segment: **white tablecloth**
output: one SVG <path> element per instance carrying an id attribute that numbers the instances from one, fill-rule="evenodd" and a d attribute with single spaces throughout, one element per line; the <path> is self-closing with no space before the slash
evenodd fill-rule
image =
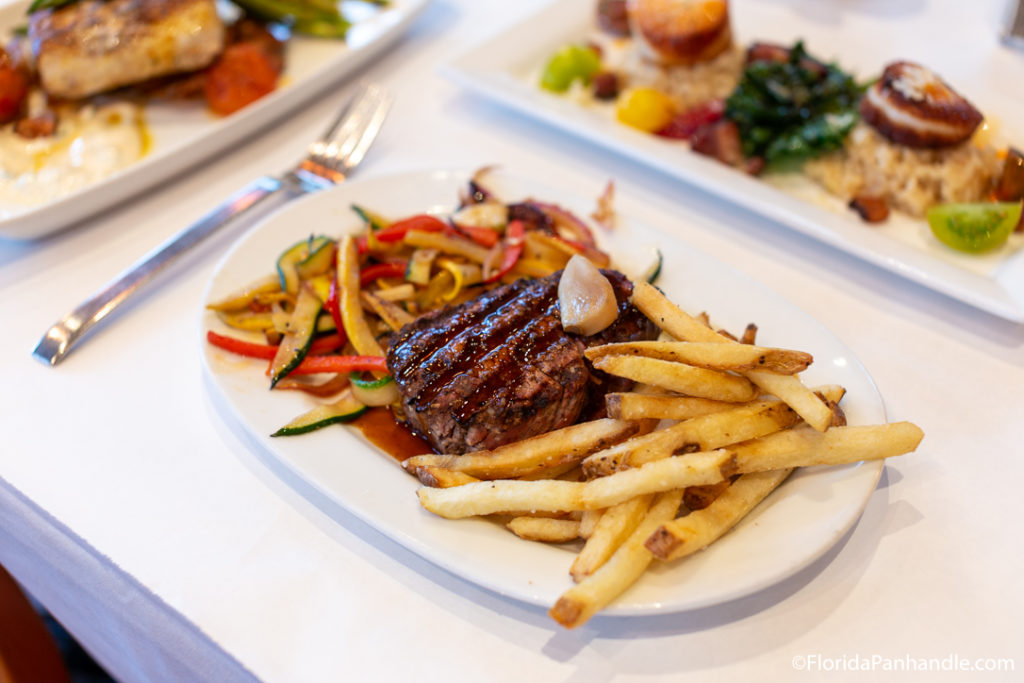
<path id="1" fill-rule="evenodd" d="M 587 190 L 614 176 L 620 192 L 648 206 L 642 219 L 744 271 L 808 311 L 850 346 L 876 380 L 891 420 L 913 419 L 928 435 L 916 454 L 889 462 L 858 524 L 822 559 L 774 587 L 735 602 L 686 613 L 643 618 L 597 618 L 577 631 L 563 631 L 541 609 L 501 598 L 425 562 L 326 501 L 301 497 L 224 416 L 204 380 L 197 340 L 201 295 L 218 259 L 242 228 L 218 237 L 110 321 L 55 370 L 28 355 L 48 325 L 132 261 L 257 175 L 289 166 L 352 89 L 350 80 L 250 143 L 74 229 L 35 243 L 0 242 L 0 355 L 3 373 L 0 401 L 0 559 L 113 674 L 125 680 L 452 680 L 677 681 L 689 675 L 726 680 L 854 679 L 866 675 L 856 668 L 932 666 L 1012 658 L 1017 673 L 947 673 L 956 680 L 1014 680 L 1024 668 L 1021 518 L 1024 328 L 984 314 L 701 194 L 674 180 L 520 117 L 461 90 L 435 73 L 437 65 L 543 4 L 437 0 L 396 47 L 367 70 L 399 95 L 395 109 L 359 176 L 438 167 L 472 168 L 492 162 Z M 936 60 L 949 25 L 941 20 L 954 4 L 921 1 L 898 6 L 921 15 L 920 30 L 934 31 Z M 842 1 L 825 19 L 884 23 L 894 4 Z M 775 0 L 780 12 L 805 13 L 820 0 Z M 977 3 L 977 21 L 994 24 L 1001 4 Z"/>

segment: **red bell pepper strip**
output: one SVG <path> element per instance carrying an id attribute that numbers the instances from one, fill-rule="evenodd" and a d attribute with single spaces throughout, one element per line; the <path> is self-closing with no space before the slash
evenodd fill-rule
<path id="1" fill-rule="evenodd" d="M 340 340 L 339 347 L 343 345 L 347 340 L 347 338 L 342 321 L 340 310 L 340 301 L 339 290 L 336 277 L 331 280 L 328 298 L 324 305 L 331 317 L 335 325 Z"/>
<path id="2" fill-rule="evenodd" d="M 407 262 L 403 260 L 393 262 L 374 264 L 360 270 L 360 286 L 365 287 L 377 279 L 387 277 L 400 277 L 404 278 L 407 266 Z"/>
<path id="3" fill-rule="evenodd" d="M 468 237 L 476 243 L 488 248 L 495 246 L 499 240 L 500 236 L 499 232 L 491 228 L 474 226 L 462 226 L 456 224 L 453 232 Z"/>
<path id="4" fill-rule="evenodd" d="M 343 329 L 341 332 L 318 338 L 313 341 L 310 347 L 309 354 L 316 355 L 328 353 L 332 352 L 342 347 L 346 341 Z"/>
<path id="5" fill-rule="evenodd" d="M 505 248 L 502 262 L 497 272 L 487 278 L 484 282 L 488 284 L 498 281 L 512 270 L 524 250 L 525 224 L 520 220 L 514 220 L 509 222 L 506 229 Z"/>
<path id="6" fill-rule="evenodd" d="M 211 330 L 207 332 L 207 341 L 217 347 L 230 352 L 247 357 L 271 360 L 275 357 L 278 347 L 275 345 L 271 345 L 251 342 L 220 334 Z M 326 353 L 334 350 L 345 344 L 340 334 L 332 334 L 313 341 L 309 353 L 314 354 Z"/>
<path id="7" fill-rule="evenodd" d="M 380 372 L 388 373 L 385 357 L 379 356 L 307 356 L 288 376 L 304 375 L 322 373 L 349 373 L 355 371 Z"/>
<path id="8" fill-rule="evenodd" d="M 207 332 L 207 338 L 208 342 L 217 347 L 236 354 L 248 357 L 272 360 L 276 354 L 278 347 L 269 345 L 250 342 L 224 335 L 221 335 L 211 330 Z"/>
<path id="9" fill-rule="evenodd" d="M 448 225 L 436 217 L 425 214 L 420 214 L 398 221 L 374 234 L 375 238 L 382 242 L 388 243 L 401 241 L 410 230 L 430 232 L 440 232 L 447 229 Z"/>

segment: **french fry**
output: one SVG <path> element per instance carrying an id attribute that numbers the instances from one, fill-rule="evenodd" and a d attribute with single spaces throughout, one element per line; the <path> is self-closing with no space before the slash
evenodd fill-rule
<path id="1" fill-rule="evenodd" d="M 643 519 L 653 499 L 653 494 L 646 494 L 628 500 L 613 506 L 604 511 L 582 549 L 571 566 L 570 573 L 575 582 L 579 582 L 593 573 L 606 562 Z"/>
<path id="2" fill-rule="evenodd" d="M 582 483 L 557 480 L 523 481 L 519 480 L 495 480 L 478 482 L 450 488 L 419 488 L 416 493 L 422 506 L 429 511 L 447 519 L 453 519 L 518 510 L 529 510 L 555 512 L 586 509 L 582 502 Z"/>
<path id="3" fill-rule="evenodd" d="M 417 468 L 430 465 L 461 472 L 482 479 L 513 478 L 545 471 L 558 466 L 575 464 L 591 453 L 619 442 L 637 432 L 639 426 L 635 423 L 605 418 L 564 428 L 493 449 L 460 455 L 419 455 L 405 460 L 402 464 L 408 471 L 415 472 Z"/>
<path id="4" fill-rule="evenodd" d="M 740 339 L 740 343 L 745 344 L 755 344 L 758 329 L 757 325 L 753 323 L 749 323 L 746 327 Z"/>
<path id="5" fill-rule="evenodd" d="M 579 534 L 580 538 L 587 539 L 593 534 L 595 528 L 603 514 L 603 510 L 586 510 L 581 512 L 580 517 L 580 525 Z"/>
<path id="6" fill-rule="evenodd" d="M 676 339 L 682 341 L 709 342 L 726 342 L 724 338 L 709 327 L 683 311 L 666 297 L 654 286 L 646 282 L 636 281 L 633 285 L 631 301 L 635 306 L 660 328 Z"/>
<path id="7" fill-rule="evenodd" d="M 633 392 L 612 392 L 605 395 L 606 412 L 609 417 L 628 420 L 648 418 L 676 420 L 684 420 L 735 408 L 737 404 L 733 403 L 699 398 L 660 394 L 644 394 Z"/>
<path id="8" fill-rule="evenodd" d="M 629 588 L 643 573 L 653 558 L 644 543 L 653 530 L 674 517 L 678 509 L 682 495 L 682 491 L 671 491 L 657 495 L 650 507 L 645 518 L 605 564 L 593 574 L 569 589 L 563 594 L 548 613 L 553 619 L 566 628 L 574 628 L 583 624 L 592 616 Z"/>
<path id="9" fill-rule="evenodd" d="M 569 481 L 579 481 L 583 479 L 582 471 L 578 462 L 574 461 L 570 461 L 545 469 L 539 470 L 522 475 L 517 479 L 524 480 L 559 479 Z"/>
<path id="10" fill-rule="evenodd" d="M 726 533 L 787 478 L 792 470 L 785 469 L 743 474 L 705 508 L 665 523 L 656 529 L 645 542 L 646 548 L 656 557 L 662 560 L 670 560 L 694 553 L 705 548 Z"/>
<path id="11" fill-rule="evenodd" d="M 732 483 L 731 478 L 717 483 L 708 485 L 687 487 L 684 491 L 683 500 L 683 504 L 688 510 L 693 511 L 704 509 L 717 499 Z"/>
<path id="12" fill-rule="evenodd" d="M 415 473 L 420 482 L 425 486 L 437 488 L 446 488 L 480 481 L 480 480 L 467 474 L 442 467 L 426 465 L 416 468 Z"/>
<path id="13" fill-rule="evenodd" d="M 506 527 L 518 536 L 526 540 L 555 543 L 566 542 L 573 540 L 579 537 L 580 522 L 572 519 L 558 519 L 547 517 L 515 517 L 507 523 Z"/>
<path id="14" fill-rule="evenodd" d="M 607 344 L 586 349 L 585 355 L 591 360 L 610 355 L 634 355 L 682 363 L 701 368 L 724 371 L 743 371 L 761 369 L 776 373 L 789 375 L 803 372 L 813 361 L 813 357 L 806 352 L 758 346 L 740 343 L 732 344 L 704 342 L 639 341 Z"/>
<path id="15" fill-rule="evenodd" d="M 806 466 L 833 465 L 898 456 L 915 450 L 923 437 L 921 429 L 908 421 L 880 425 L 835 427 L 823 433 L 803 426 L 776 433 L 729 448 L 670 457 L 587 482 L 506 480 L 472 483 L 452 488 L 422 488 L 417 491 L 421 505 L 442 517 L 455 518 L 512 510 L 565 511 L 606 508 L 640 495 L 715 483 L 735 474 Z"/>
<path id="16" fill-rule="evenodd" d="M 630 301 L 661 329 L 681 341 L 729 343 L 729 340 L 702 324 L 670 301 L 659 290 L 647 283 L 636 281 Z M 789 375 L 778 375 L 760 370 L 744 373 L 755 385 L 788 403 L 806 422 L 819 431 L 823 431 L 831 425 L 833 417 L 831 409 L 800 382 L 799 378 Z"/>
<path id="17" fill-rule="evenodd" d="M 786 403 L 772 400 L 753 403 L 725 411 L 691 419 L 641 437 L 637 437 L 592 454 L 583 461 L 583 469 L 587 478 L 594 478 L 670 456 L 681 451 L 706 451 L 755 438 L 793 426 L 800 419 Z"/>
<path id="18" fill-rule="evenodd" d="M 825 402 L 801 382 L 797 377 L 788 375 L 781 375 L 761 370 L 756 370 L 745 373 L 748 378 L 760 388 L 784 401 L 794 409 L 806 422 L 819 431 L 823 431 L 832 425 L 833 418 L 833 412 Z"/>
<path id="19" fill-rule="evenodd" d="M 733 456 L 727 451 L 722 449 L 670 458 L 588 482 L 575 482 L 556 480 L 525 481 L 517 480 L 483 481 L 450 488 L 419 488 L 417 494 L 424 508 L 442 517 L 451 519 L 518 510 L 557 512 L 606 508 L 642 494 L 717 482 L 734 474 Z"/>
<path id="20" fill-rule="evenodd" d="M 808 466 L 845 464 L 862 460 L 874 460 L 897 456 L 914 451 L 924 436 L 920 428 L 909 422 L 898 422 L 878 425 L 834 427 L 823 433 L 803 426 L 739 444 L 729 449 L 734 457 L 736 472 L 745 473 Z"/>
<path id="21" fill-rule="evenodd" d="M 731 402 L 744 402 L 756 398 L 757 392 L 749 380 L 737 375 L 732 375 L 678 363 L 651 358 L 623 355 L 611 355 L 600 357 L 593 361 L 594 367 L 607 373 L 693 396 Z"/>
<path id="22" fill-rule="evenodd" d="M 705 420 L 694 419 L 684 427 L 680 425 L 654 433 L 658 438 L 648 439 L 649 447 L 662 439 L 665 433 L 675 431 L 675 443 L 684 445 L 660 451 L 665 458 L 689 442 L 701 451 L 759 436 L 791 426 L 796 420 L 796 415 L 789 407 L 778 401 L 770 401 L 716 415 Z M 649 494 L 609 507 L 569 570 L 576 582 L 597 570 L 635 528 L 641 518 L 641 511 L 651 502 Z M 705 506 L 728 485 L 729 479 L 716 484 L 686 488 L 684 498 L 689 494 L 691 501 L 703 500 Z M 629 462 L 625 466 L 639 466 L 646 456 L 654 460 L 654 450 L 640 450 L 637 463 Z M 598 460 L 589 471 L 596 474 L 597 464 L 607 465 L 615 460 L 614 456 Z M 608 450 L 622 450 L 631 441 Z"/>

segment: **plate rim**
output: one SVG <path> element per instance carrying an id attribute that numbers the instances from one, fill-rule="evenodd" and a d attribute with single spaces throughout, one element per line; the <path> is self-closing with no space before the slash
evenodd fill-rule
<path id="1" fill-rule="evenodd" d="M 243 442 L 257 445 L 268 456 L 313 490 L 408 551 L 462 580 L 472 583 L 500 596 L 540 607 L 550 607 L 550 599 L 535 592 L 529 594 L 478 575 L 469 575 L 454 561 L 446 560 L 443 554 L 431 550 L 430 546 L 402 529 L 386 529 L 360 506 L 354 507 L 289 460 L 289 456 L 278 451 L 270 438 L 257 432 L 229 395 L 214 365 L 216 354 L 205 340 L 212 314 L 204 307 L 217 285 L 218 277 L 250 240 L 285 223 L 288 215 L 299 202 L 326 201 L 316 199 L 325 195 L 346 195 L 367 183 L 391 183 L 424 177 L 467 180 L 473 172 L 463 169 L 435 169 L 430 170 L 408 170 L 357 179 L 345 185 L 303 198 L 279 209 L 246 231 L 219 260 L 203 292 L 198 320 L 198 340 L 204 373 L 214 389 L 218 401 L 248 438 Z M 659 603 L 640 606 L 618 605 L 614 602 L 599 613 L 597 617 L 632 617 L 685 612 L 725 603 L 760 592 L 802 571 L 828 553 L 858 522 L 875 491 L 884 467 L 884 461 L 870 461 L 838 467 L 834 470 L 861 469 L 869 480 L 853 511 L 847 513 L 847 519 L 819 541 L 813 551 L 778 571 L 730 592 L 721 592 L 704 600 L 691 600 L 681 607 Z M 773 290 L 731 266 L 687 244 L 687 250 L 708 257 L 734 275 L 738 274 L 793 311 L 799 312 L 851 358 L 861 378 L 874 392 L 872 396 L 861 396 L 858 400 L 876 403 L 869 408 L 879 412 L 882 420 L 886 419 L 885 404 L 871 375 L 849 348 L 819 321 Z M 346 430 L 370 453 L 392 460 L 351 430 Z M 416 505 L 419 514 L 449 526 L 453 520 L 441 520 Z M 271 474 L 306 500 L 310 498 L 271 470 Z M 636 223 L 667 239 L 672 237 L 639 219 Z M 534 181 L 554 190 L 559 190 L 559 185 L 544 181 Z M 392 467 L 404 477 L 409 476 L 399 468 Z M 339 523 L 330 513 L 325 511 L 334 522 Z"/>

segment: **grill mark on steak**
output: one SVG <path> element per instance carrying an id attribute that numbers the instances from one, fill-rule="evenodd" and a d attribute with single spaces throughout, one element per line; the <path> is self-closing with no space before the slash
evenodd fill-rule
<path id="1" fill-rule="evenodd" d="M 551 302 L 538 319 L 532 320 L 505 343 L 497 346 L 483 357 L 480 364 L 485 369 L 481 376 L 482 382 L 472 394 L 465 398 L 463 405 L 456 415 L 456 420 L 463 424 L 497 394 L 499 388 L 515 379 L 515 370 L 520 366 L 531 362 L 563 339 L 560 323 L 551 317 L 555 310 L 556 302 Z"/>
<path id="2" fill-rule="evenodd" d="M 483 296 L 482 306 L 468 315 L 461 315 L 458 307 L 452 309 L 457 315 L 439 317 L 437 326 L 443 330 L 441 334 L 426 334 L 416 341 L 423 351 L 417 358 L 410 358 L 402 373 L 401 379 L 409 382 L 409 390 L 417 392 L 421 403 L 429 403 L 454 376 L 479 363 L 485 355 L 502 346 L 502 340 L 509 330 L 537 323 L 531 320 L 538 308 L 548 309 L 555 299 L 544 288 L 532 287 L 525 290 L 504 292 L 493 298 Z"/>
<path id="3" fill-rule="evenodd" d="M 417 346 L 409 349 L 403 358 L 402 380 L 413 381 L 412 376 L 427 356 L 434 354 L 453 340 L 455 336 L 485 319 L 498 307 L 516 295 L 516 291 L 510 289 L 501 291 L 491 290 L 496 296 L 490 297 L 479 297 L 468 302 L 463 307 L 450 311 L 447 324 L 432 326 L 420 325 L 417 330 L 420 334 Z M 435 319 L 440 316 L 433 312 L 420 317 L 416 322 Z M 444 313 L 448 308 L 439 312 Z"/>
<path id="4" fill-rule="evenodd" d="M 410 426 L 427 436 L 439 451 L 454 454 L 495 447 L 592 418 L 593 408 L 603 405 L 603 394 L 612 388 L 623 388 L 623 381 L 592 369 L 582 354 L 585 347 L 603 343 L 655 338 L 657 328 L 629 303 L 631 283 L 618 272 L 602 271 L 612 284 L 619 304 L 619 318 L 598 335 L 583 337 L 566 333 L 561 326 L 556 290 L 561 273 L 535 280 L 521 280 L 488 291 L 465 303 L 425 314 L 397 332 L 388 349 L 388 366 L 401 390 L 403 411 Z"/>

